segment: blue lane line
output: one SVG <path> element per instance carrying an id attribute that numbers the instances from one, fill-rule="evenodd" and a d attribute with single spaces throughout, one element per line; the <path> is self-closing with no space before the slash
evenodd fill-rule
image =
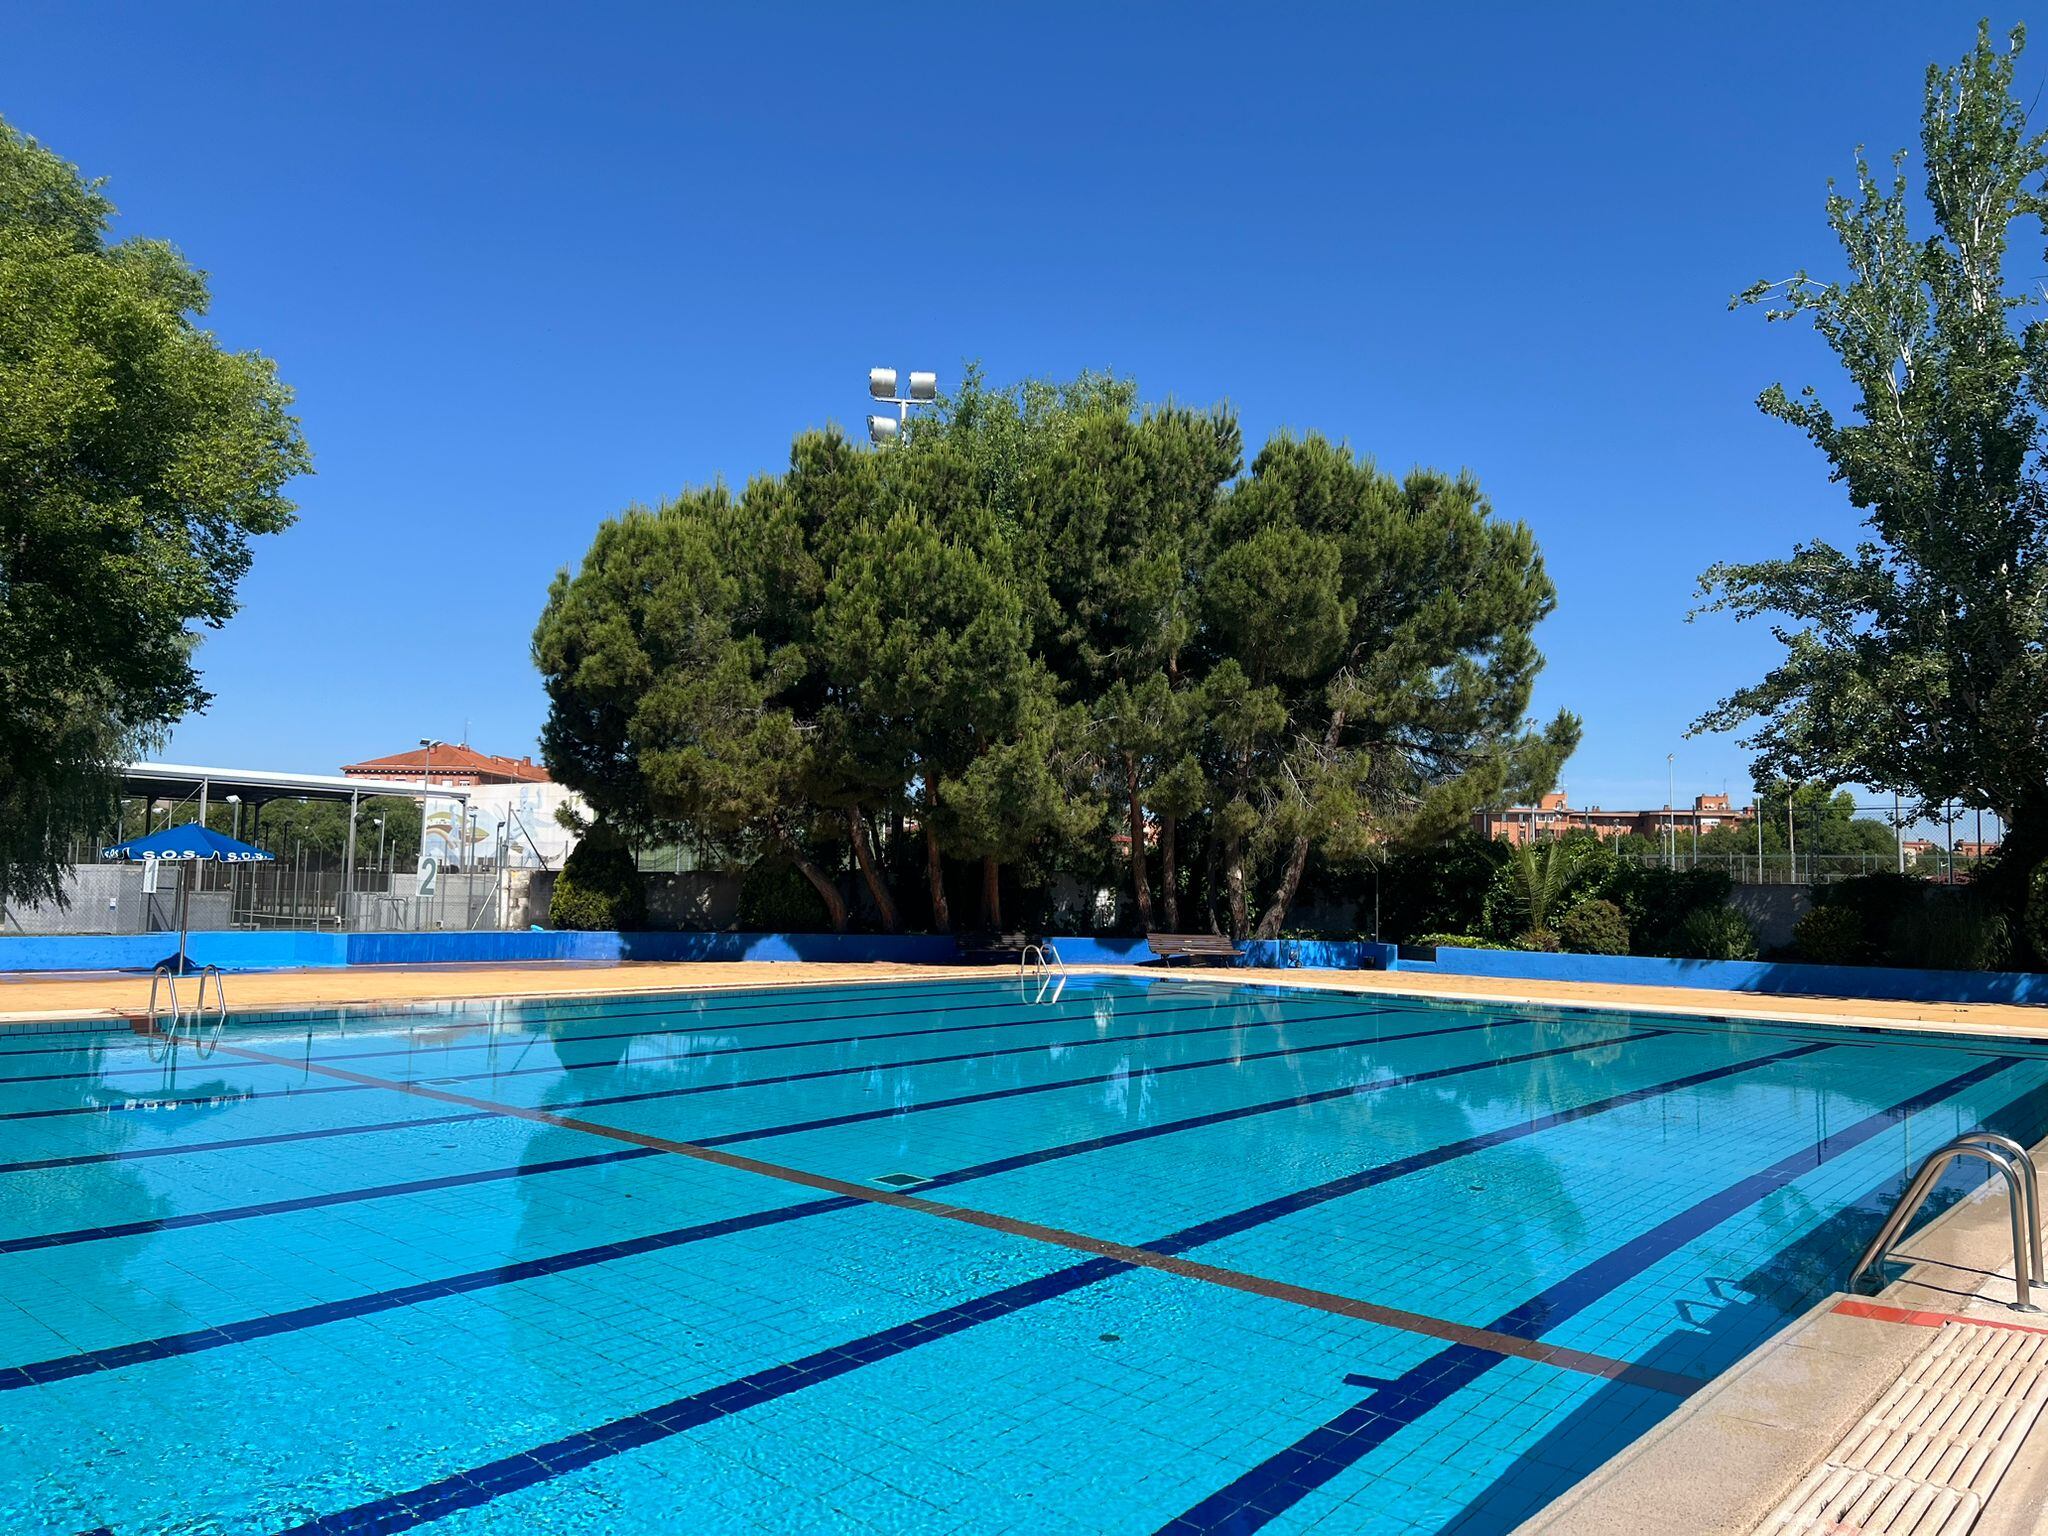
<path id="1" fill-rule="evenodd" d="M 632 1148 L 545 1162 L 511 1165 L 177 1215 L 0 1239 L 0 1255 L 195 1228 L 248 1219 L 602 1165 L 667 1154 L 653 1148 Z M 693 1139 L 692 1145 L 710 1147 L 1055 1091 L 1117 1080 L 1120 1070 L 848 1113 L 831 1117 L 782 1123 Z M 1467 1025 L 1391 1036 L 1371 1036 L 1151 1066 L 1144 1073 L 1153 1076 L 1466 1032 L 1478 1026 Z M 1265 1106 L 1273 1110 L 1291 1103 L 1312 1103 L 1356 1092 L 1348 1085 Z M 498 1118 L 493 1111 L 475 1111 L 475 1118 Z"/>
<path id="2" fill-rule="evenodd" d="M 1381 1007 L 1271 1020 L 1239 1020 L 1225 1024 L 1070 1038 L 1001 1049 L 954 1053 L 914 1059 L 861 1063 L 856 1065 L 576 1099 L 548 1106 L 555 1112 L 703 1094 L 932 1065 L 1094 1047 L 1154 1039 L 1174 1039 L 1215 1033 L 1331 1022 L 1407 1011 Z M 441 1115 L 115 1151 L 67 1155 L 0 1163 L 0 1175 L 196 1153 L 497 1118 L 497 1112 L 480 1110 Z M 1405 1035 L 1371 1037 L 1376 1041 L 1411 1038 Z M 1504 1018 L 1497 1023 L 1528 1022 Z"/>
<path id="3" fill-rule="evenodd" d="M 1504 1357 L 1463 1345 L 1452 1345 L 1429 1357 L 1159 1528 L 1158 1536 L 1212 1536 L 1253 1532 L 1352 1466 L 1501 1363 Z M 1897 1123 L 1981 1082 L 2021 1060 L 2010 1056 L 1990 1061 L 1910 1097 L 1718 1191 L 1519 1303 L 1485 1327 L 1533 1341 L 1733 1216 L 1814 1169 L 1866 1143 Z"/>
<path id="4" fill-rule="evenodd" d="M 64 1380 L 98 1370 L 169 1358 L 431 1300 L 602 1263 L 866 1204 L 854 1196 L 834 1196 L 605 1244 L 377 1292 L 344 1301 L 317 1304 L 189 1332 L 57 1357 L 0 1371 L 0 1391 Z M 1265 1112 L 1276 1112 L 1299 1106 L 1304 1096 L 1296 1095 L 1266 1103 L 1210 1112 L 992 1160 L 944 1173 L 919 1186 L 919 1191 L 958 1184 L 1023 1166 L 1193 1130 Z M 1344 1095 L 1363 1095 L 1643 1039 L 1644 1035 L 1609 1037 L 1531 1052 L 1526 1055 L 1439 1068 L 1340 1090 Z M 1634 1092 L 1643 1095 L 1667 1092 L 1783 1058 L 1766 1057 Z M 1601 1103 L 1610 1106 L 1635 1100 L 1625 1095 Z"/>
<path id="5" fill-rule="evenodd" d="M 796 1028 L 849 1019 L 880 1018 L 900 1019 L 999 1010 L 1029 1010 L 1040 1020 L 1052 1021 L 1084 1014 L 1102 999 L 1084 992 L 1061 1004 L 1037 1005 L 1019 998 L 973 1003 L 946 1003 L 936 1007 L 836 1011 L 777 1019 L 721 1023 L 710 1022 L 718 1015 L 684 1015 L 653 1026 L 628 1030 L 588 1033 L 529 1033 L 498 1040 L 419 1042 L 373 1050 L 306 1056 L 313 1065 L 393 1057 L 445 1057 L 449 1052 L 497 1049 L 510 1052 L 541 1044 L 575 1043 L 685 1035 L 727 1034 L 743 1030 Z M 0 1087 L 21 1084 L 83 1080 L 101 1081 L 125 1076 L 161 1076 L 163 1063 L 143 1063 L 135 1065 L 53 1073 L 0 1077 Z M 1221 999 L 1156 1009 L 1142 1008 L 1130 1011 L 1144 1014 L 1187 1011 L 1194 1007 L 1260 1006 Z M 440 1025 L 427 1028 L 488 1028 L 487 1022 L 470 1025 Z M 1088 1005 L 1073 1012 L 1058 1012 L 1070 1003 Z M 978 1024 L 960 1028 L 992 1028 L 1001 1026 Z M 796 1040 L 788 1045 L 814 1043 Z"/>
<path id="6" fill-rule="evenodd" d="M 804 1040 L 686 1050 L 616 1062 L 554 1063 L 536 1067 L 434 1075 L 435 1082 L 493 1082 L 516 1077 L 649 1066 L 672 1061 L 694 1061 L 716 1057 L 968 1032 L 1039 1027 L 1071 1021 L 1071 1016 L 1039 1014 L 1005 1022 L 945 1025 Z M 309 1088 L 261 1089 L 239 1093 L 237 1103 L 291 1096 L 295 1093 L 348 1091 L 357 1092 L 384 1091 L 368 1084 L 348 1083 Z M 1187 1012 L 1212 1013 L 1231 1004 L 1227 1000 L 1128 1010 L 1113 1017 L 1140 1018 Z M 54 1108 L 0 1113 L 0 1122 L 106 1112 L 104 1105 L 73 1105 Z M 200 1094 L 153 1096 L 153 1102 L 167 1105 L 208 1102 L 216 1090 Z M 1341 1013 L 1334 1015 L 1306 1015 L 1285 1022 L 1314 1022 L 1316 1018 L 1352 1016 Z M 302 1070 L 315 1070 L 325 1059 L 313 1057 Z M 1382 1006 L 1365 1012 L 1398 1012 L 1406 1010 Z M 270 1068 L 278 1063 L 250 1064 Z"/>
<path id="7" fill-rule="evenodd" d="M 428 1483 L 410 1491 L 377 1499 L 288 1528 L 278 1536 L 384 1536 L 413 1528 L 754 1407 L 1127 1272 L 1136 1267 L 1120 1259 L 1096 1258 L 930 1313 L 922 1317 L 546 1443 Z M 1824 1049 L 1818 1045 L 1709 1069 L 1665 1085 L 1628 1091 L 1601 1103 L 1611 1108 Z M 1186 1248 L 1190 1229 L 1142 1246 L 1165 1254 Z M 1526 1135 L 1548 1126 L 1550 1116 L 1530 1122 Z M 1474 1140 L 1497 1144 L 1497 1133 Z"/>

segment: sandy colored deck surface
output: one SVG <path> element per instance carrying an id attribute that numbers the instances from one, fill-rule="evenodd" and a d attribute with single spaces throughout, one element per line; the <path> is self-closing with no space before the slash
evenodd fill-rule
<path id="1" fill-rule="evenodd" d="M 1016 975 L 1012 968 L 763 962 L 564 964 L 341 968 L 231 975 L 227 984 L 231 1010 L 252 1011 L 294 1006 L 821 984 Z M 1395 972 L 1178 968 L 1171 973 L 1182 978 L 1247 981 L 1487 1002 L 1629 1009 L 1682 1015 L 1868 1025 L 2048 1039 L 2048 1008 L 1993 1004 L 1943 1004 L 1763 995 L 1682 988 L 1636 987 Z M 0 1023 L 115 1016 L 146 1009 L 151 986 L 148 976 L 0 975 Z M 1077 967 L 1077 971 L 1161 975 L 1159 968 Z"/>

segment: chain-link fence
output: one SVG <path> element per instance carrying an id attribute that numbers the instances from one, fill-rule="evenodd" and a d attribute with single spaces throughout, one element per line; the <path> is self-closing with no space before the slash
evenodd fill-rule
<path id="1" fill-rule="evenodd" d="M 1762 854 L 1694 854 L 1681 843 L 1675 855 L 1624 855 L 1642 866 L 1711 869 L 1726 872 L 1736 884 L 1823 884 L 1864 875 L 1899 872 L 1902 861 L 1896 852 L 1857 854 L 1766 853 Z M 1937 883 L 1967 884 L 1986 860 L 1938 847 L 1909 851 L 1903 862 L 1905 873 Z"/>
<path id="2" fill-rule="evenodd" d="M 0 907 L 0 934 L 125 934 L 177 931 L 181 885 L 191 882 L 187 919 L 192 930 L 272 929 L 372 931 L 520 928 L 532 920 L 525 901 L 532 874 L 526 870 L 441 870 L 430 893 L 422 897 L 417 873 L 358 866 L 352 878 L 339 860 L 311 857 L 249 864 L 159 863 L 154 893 L 146 890 L 148 867 L 139 863 L 85 863 L 68 866 L 62 879 L 63 902 Z"/>

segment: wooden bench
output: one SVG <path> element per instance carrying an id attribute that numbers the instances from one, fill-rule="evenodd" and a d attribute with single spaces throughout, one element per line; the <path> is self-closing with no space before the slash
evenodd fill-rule
<path id="1" fill-rule="evenodd" d="M 1214 934 L 1174 934 L 1155 933 L 1147 935 L 1147 942 L 1153 956 L 1170 963 L 1177 958 L 1235 961 L 1243 952 L 1241 947 L 1228 937 Z"/>

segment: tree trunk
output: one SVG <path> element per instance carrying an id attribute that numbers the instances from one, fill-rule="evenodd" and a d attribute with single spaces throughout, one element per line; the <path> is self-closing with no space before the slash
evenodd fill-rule
<path id="1" fill-rule="evenodd" d="M 1145 824 L 1139 784 L 1138 762 L 1135 754 L 1125 753 L 1124 758 L 1128 804 L 1131 875 L 1140 925 L 1146 933 L 1152 930 L 1152 904 L 1147 874 L 1144 842 Z"/>
<path id="2" fill-rule="evenodd" d="M 848 919 L 846 903 L 836 885 L 804 852 L 794 837 L 778 825 L 777 830 L 785 850 L 795 865 L 824 901 L 834 932 L 846 932 Z"/>
<path id="3" fill-rule="evenodd" d="M 1241 837 L 1230 837 L 1225 846 L 1225 878 L 1227 887 L 1230 937 L 1237 942 L 1248 937 L 1248 913 Z"/>
<path id="4" fill-rule="evenodd" d="M 938 855 L 938 829 L 932 825 L 932 798 L 930 784 L 926 784 L 926 812 L 924 816 L 924 873 L 932 885 L 932 927 L 942 934 L 952 933 L 952 911 L 946 907 L 946 867 Z"/>
<path id="5" fill-rule="evenodd" d="M 1220 935 L 1223 931 L 1223 925 L 1218 917 L 1217 904 L 1221 888 L 1219 869 L 1221 858 L 1221 838 L 1213 829 L 1204 847 L 1203 899 L 1210 933 Z"/>
<path id="6" fill-rule="evenodd" d="M 850 835 L 857 862 L 886 932 L 896 933 L 900 926 L 899 913 L 876 860 L 869 839 L 864 815 L 858 806 L 849 806 L 846 813 Z"/>
<path id="7" fill-rule="evenodd" d="M 1272 900 L 1260 920 L 1255 936 L 1260 939 L 1276 939 L 1301 882 L 1311 842 L 1306 835 L 1294 840 L 1281 880 Z M 1345 710 L 1336 709 L 1325 734 L 1324 753 L 1326 758 L 1334 754 L 1345 722 Z"/>
<path id="8" fill-rule="evenodd" d="M 983 859 L 983 874 L 981 900 L 981 924 L 986 931 L 993 933 L 1000 930 L 1002 922 L 1000 895 L 1000 866 L 994 855 L 985 855 Z"/>
<path id="9" fill-rule="evenodd" d="M 1176 817 L 1170 813 L 1162 813 L 1160 820 L 1160 844 L 1162 871 L 1162 889 L 1167 932 L 1180 932 L 1179 905 L 1175 859 Z"/>
<path id="10" fill-rule="evenodd" d="M 1281 929 L 1302 878 L 1309 849 L 1309 840 L 1304 837 L 1295 840 L 1278 886 L 1270 903 L 1263 914 L 1254 935 L 1258 939 L 1277 939 L 1280 935 Z"/>

